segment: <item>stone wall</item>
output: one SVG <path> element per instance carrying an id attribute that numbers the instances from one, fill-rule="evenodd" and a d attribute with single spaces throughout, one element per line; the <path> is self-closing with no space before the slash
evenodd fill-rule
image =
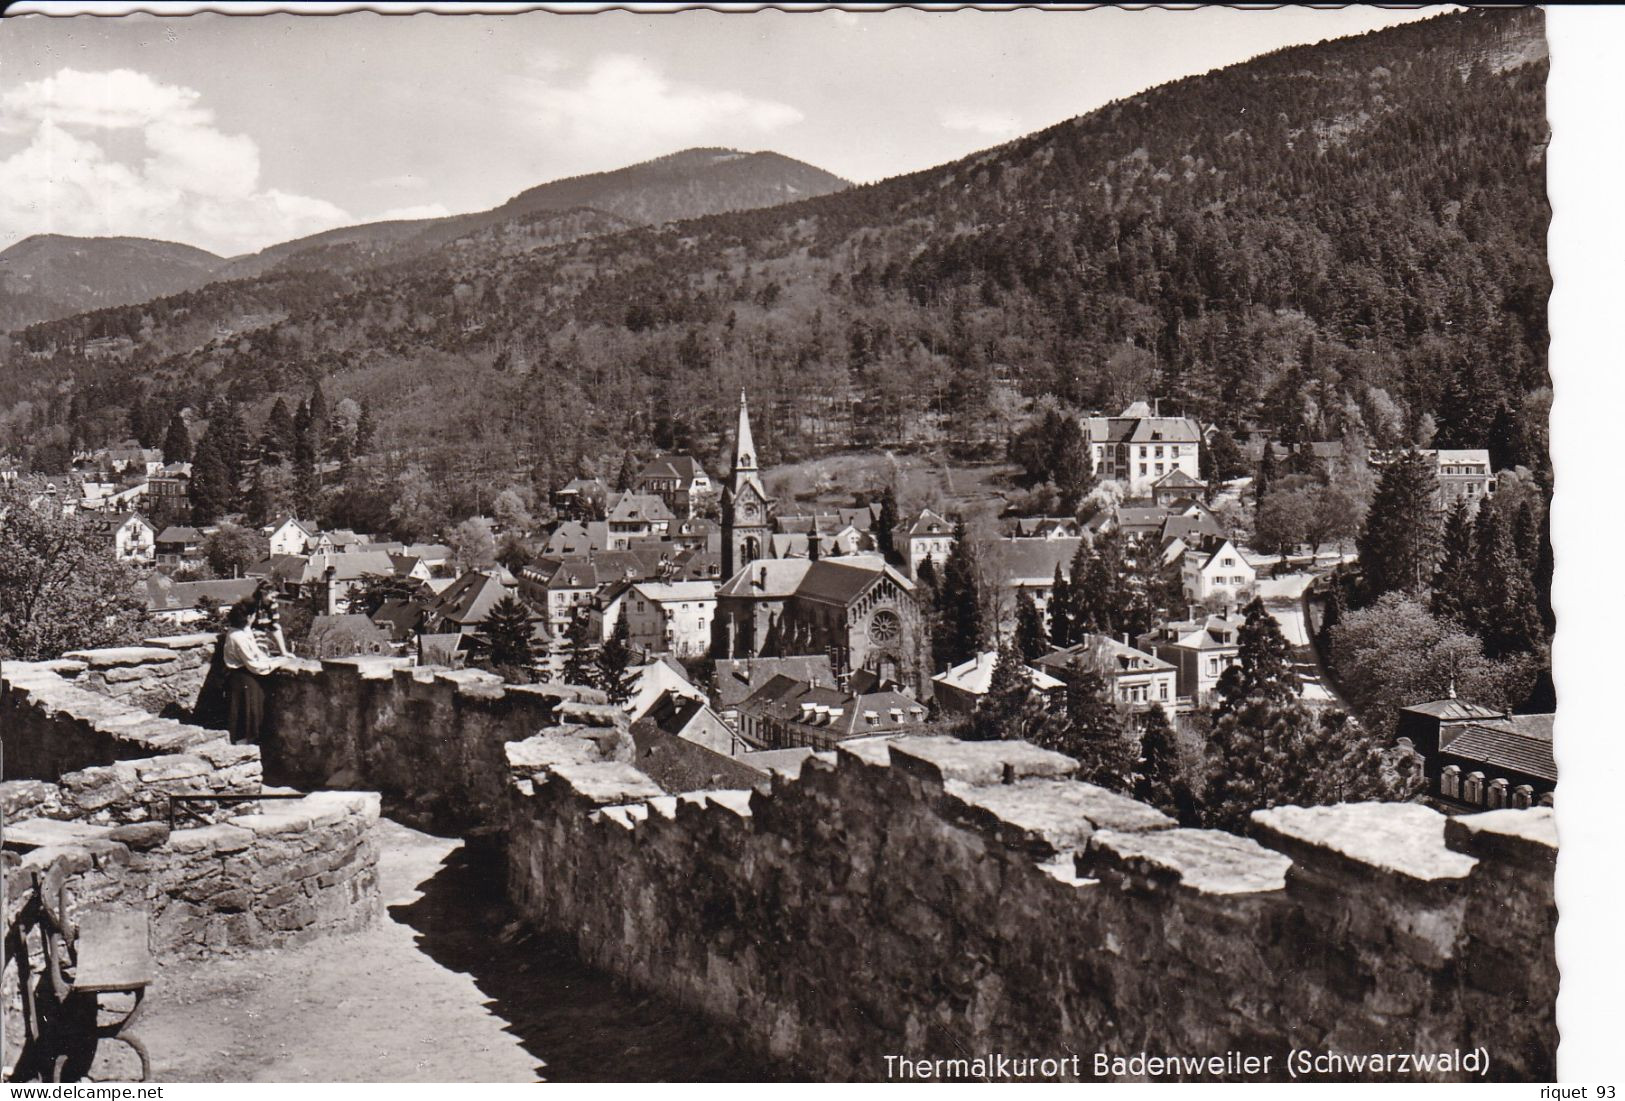
<path id="1" fill-rule="evenodd" d="M 66 653 L 63 659 L 83 663 L 86 667 L 78 679 L 83 687 L 140 707 L 154 714 L 190 715 L 208 670 L 216 638 L 212 632 L 148 639 L 139 647 L 110 648 Z"/>
<path id="2" fill-rule="evenodd" d="M 580 742 L 591 759 L 631 759 L 631 744 L 623 714 L 595 690 L 561 685 L 505 686 L 498 676 L 480 671 L 411 666 L 403 659 L 363 656 L 322 661 L 297 660 L 271 677 L 265 752 L 272 775 L 301 787 L 362 786 L 381 792 L 393 807 L 438 827 L 458 830 L 501 829 L 506 819 L 508 771 L 505 744 L 537 736 Z"/>
<path id="3" fill-rule="evenodd" d="M 35 923 L 33 872 L 60 863 L 68 873 L 69 918 L 87 908 L 144 908 L 149 918 L 150 949 L 160 961 L 201 958 L 232 950 L 278 947 L 365 927 L 380 915 L 375 828 L 380 809 L 376 794 L 321 792 L 295 799 L 266 801 L 258 813 L 236 815 L 218 824 L 170 832 L 161 822 L 108 828 L 46 820 L 7 823 L 4 855 L 6 964 L 2 981 L 9 1065 L 23 1030 L 16 958 L 26 952 L 34 975 L 41 974 L 42 946 Z"/>
<path id="4" fill-rule="evenodd" d="M 128 650 L 86 651 L 85 659 L 37 663 L 8 662 L 0 676 L 0 735 L 4 751 L 4 783 L 0 783 L 0 807 L 9 822 L 29 817 L 87 821 L 96 824 L 125 823 L 168 817 L 170 795 L 250 795 L 260 790 L 262 775 L 259 747 L 230 744 L 222 732 L 152 715 L 128 695 L 110 696 L 99 690 L 90 671 L 125 668 L 102 660 L 109 653 L 122 660 Z"/>
<path id="5" fill-rule="evenodd" d="M 797 776 L 775 775 L 768 789 L 668 795 L 629 763 L 514 754 L 509 893 L 527 920 L 571 939 L 587 962 L 697 1009 L 817 1078 L 885 1079 L 885 1054 L 952 1059 L 979 1053 L 1081 1057 L 1078 1077 L 1096 1074 L 1095 1055 L 1268 1055 L 1269 1067 L 1226 1077 L 1287 1079 L 1290 1053 L 1486 1052 L 1489 1079 L 1550 1079 L 1555 1071 L 1554 828 L 1549 810 L 1503 811 L 1450 820 L 1416 804 L 1367 804 L 1258 812 L 1252 838 L 1180 827 L 1152 808 L 1069 778 L 1071 760 L 1026 745 L 914 738 L 809 757 Z M 1341 1069 L 1330 1078 L 1472 1079 L 1472 1070 L 1412 1074 Z M 1106 1078 L 1146 1073 L 1106 1064 Z"/>

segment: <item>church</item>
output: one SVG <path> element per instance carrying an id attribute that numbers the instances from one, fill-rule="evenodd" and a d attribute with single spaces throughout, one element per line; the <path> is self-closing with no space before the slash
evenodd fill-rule
<path id="1" fill-rule="evenodd" d="M 912 582 L 877 554 L 859 554 L 816 559 L 770 559 L 771 500 L 761 480 L 746 398 L 742 392 L 732 466 L 722 493 L 724 582 L 717 592 L 714 647 L 717 658 L 737 658 L 827 655 L 838 678 L 865 669 L 884 683 L 893 683 L 918 691 L 929 672 L 929 644 Z"/>

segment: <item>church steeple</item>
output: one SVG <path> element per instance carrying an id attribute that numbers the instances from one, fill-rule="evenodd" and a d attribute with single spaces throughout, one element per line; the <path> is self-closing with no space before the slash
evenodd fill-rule
<path id="1" fill-rule="evenodd" d="M 760 478 L 757 455 L 750 424 L 746 395 L 742 389 L 741 394 L 732 470 L 724 489 L 722 502 L 723 524 L 723 576 L 729 577 L 755 559 L 766 556 L 770 532 L 768 512 L 771 501 Z"/>
<path id="2" fill-rule="evenodd" d="M 733 466 L 733 473 L 757 470 L 756 451 L 751 431 L 746 393 L 742 388 L 740 395 L 740 400 Z"/>

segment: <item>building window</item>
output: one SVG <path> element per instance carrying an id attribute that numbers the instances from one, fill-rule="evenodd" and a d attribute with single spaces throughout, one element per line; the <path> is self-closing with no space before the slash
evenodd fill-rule
<path id="1" fill-rule="evenodd" d="M 1168 698 L 1168 684 L 1166 680 L 1159 682 L 1159 699 L 1166 701 Z"/>
<path id="2" fill-rule="evenodd" d="M 1512 790 L 1512 802 L 1513 806 L 1521 809 L 1530 807 L 1533 801 L 1533 791 L 1531 786 L 1526 784 L 1520 784 Z"/>
<path id="3" fill-rule="evenodd" d="M 1508 803 L 1508 781 L 1504 778 L 1498 778 L 1490 782 L 1488 789 L 1488 805 L 1493 809 L 1504 808 Z"/>
<path id="4" fill-rule="evenodd" d="M 1461 780 L 1459 766 L 1449 765 L 1442 770 L 1440 780 L 1440 794 L 1448 798 L 1457 799 L 1461 798 Z"/>
<path id="5" fill-rule="evenodd" d="M 1485 780 L 1483 772 L 1475 771 L 1467 775 L 1463 788 L 1462 800 L 1475 805 L 1482 805 L 1485 797 Z"/>

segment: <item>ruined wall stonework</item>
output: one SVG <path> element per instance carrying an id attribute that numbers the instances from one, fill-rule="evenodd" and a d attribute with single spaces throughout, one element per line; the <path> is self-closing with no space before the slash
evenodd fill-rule
<path id="1" fill-rule="evenodd" d="M 630 759 L 632 745 L 623 714 L 597 690 L 560 685 L 507 685 L 490 672 L 412 666 L 401 658 L 355 657 L 321 661 L 296 660 L 269 678 L 267 756 L 273 771 L 305 787 L 362 786 L 382 792 L 392 805 L 439 827 L 463 830 L 501 827 L 507 812 L 508 765 L 505 744 L 539 736 L 570 743 L 577 759 Z"/>
<path id="2" fill-rule="evenodd" d="M 810 759 L 796 778 L 776 774 L 770 790 L 666 794 L 626 762 L 559 761 L 513 784 L 509 895 L 529 921 L 571 938 L 586 961 L 743 1030 L 767 1050 L 815 1076 L 846 1080 L 885 1078 L 884 1054 L 958 1059 L 968 1054 L 1081 1055 L 1082 1076 L 1094 1073 L 1093 1054 L 1270 1055 L 1268 1078 L 1285 1079 L 1288 1052 L 1487 1052 L 1490 1079 L 1550 1079 L 1555 1071 L 1555 834 L 1550 810 L 1505 810 L 1452 819 L 1412 804 L 1363 804 L 1257 812 L 1253 838 L 1179 827 L 1152 808 L 1069 778 L 1071 760 L 1027 745 L 921 738 L 852 747 Z"/>

